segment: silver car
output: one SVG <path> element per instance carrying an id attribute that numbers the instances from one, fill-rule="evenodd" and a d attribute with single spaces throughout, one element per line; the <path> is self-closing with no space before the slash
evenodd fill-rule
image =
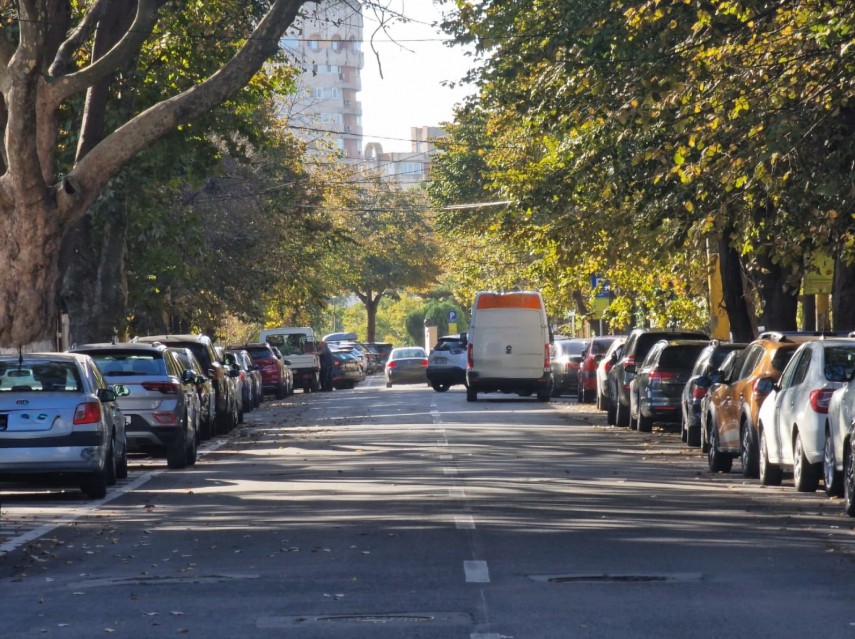
<path id="1" fill-rule="evenodd" d="M 124 386 L 125 392 L 121 394 L 118 401 L 127 419 L 129 451 L 165 457 L 169 468 L 179 469 L 196 463 L 199 436 L 200 401 L 196 389 L 197 373 L 183 367 L 175 353 L 165 345 L 145 343 L 120 343 L 116 344 L 90 344 L 72 348 L 73 352 L 90 355 L 107 381 Z"/>
<path id="2" fill-rule="evenodd" d="M 44 353 L 15 356 L 0 356 L 0 479 L 9 482 L 32 484 L 76 483 L 91 499 L 104 498 L 108 486 L 127 476 L 127 445 L 124 416 L 117 403 L 117 390 L 108 385 L 92 360 L 86 355 L 59 353 Z"/>

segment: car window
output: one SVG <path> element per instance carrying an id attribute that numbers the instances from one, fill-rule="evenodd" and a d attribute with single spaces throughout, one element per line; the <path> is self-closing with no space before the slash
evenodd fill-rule
<path id="1" fill-rule="evenodd" d="M 676 345 L 665 348 L 659 356 L 658 368 L 671 371 L 690 371 L 701 353 L 707 347 L 703 345 Z"/>
<path id="2" fill-rule="evenodd" d="M 81 377 L 75 363 L 67 361 L 24 361 L 19 365 L 17 359 L 13 361 L 0 362 L 0 392 L 16 392 L 35 391 L 58 392 L 82 392 L 83 388 Z"/>
<path id="3" fill-rule="evenodd" d="M 750 347 L 744 352 L 744 356 L 741 359 L 741 365 L 736 372 L 736 377 L 733 379 L 743 379 L 749 376 L 753 372 L 765 351 L 764 347 L 758 344 Z"/>
<path id="4" fill-rule="evenodd" d="M 797 349 L 797 345 L 791 345 L 787 347 L 779 347 L 774 354 L 772 361 L 772 365 L 776 371 L 781 372 L 790 361 Z"/>
<path id="5" fill-rule="evenodd" d="M 788 388 L 798 383 L 799 371 L 802 362 L 809 361 L 810 357 L 806 348 L 794 355 L 794 359 L 785 368 L 779 382 L 779 386 L 783 389 Z"/>
<path id="6" fill-rule="evenodd" d="M 828 381 L 840 382 L 847 381 L 855 371 L 855 351 L 853 347 L 834 346 L 830 347 L 826 347 L 823 352 L 824 375 Z"/>
<path id="7" fill-rule="evenodd" d="M 653 345 L 642 363 L 640 368 L 645 369 L 655 366 L 658 358 L 660 354 L 667 345 L 667 343 L 660 341 Z"/>
<path id="8" fill-rule="evenodd" d="M 103 375 L 107 377 L 117 376 L 152 375 L 161 375 L 166 373 L 166 367 L 160 353 L 96 352 L 90 355 Z"/>
<path id="9" fill-rule="evenodd" d="M 704 375 L 707 371 L 707 367 L 713 365 L 713 354 L 716 349 L 713 347 L 706 347 L 699 356 L 692 371 L 692 376 Z"/>

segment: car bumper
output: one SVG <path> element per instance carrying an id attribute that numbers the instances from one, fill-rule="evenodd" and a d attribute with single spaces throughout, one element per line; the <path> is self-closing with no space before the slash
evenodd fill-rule
<path id="1" fill-rule="evenodd" d="M 419 383 L 426 384 L 428 380 L 425 368 L 416 369 L 403 371 L 399 369 L 387 373 L 387 380 L 395 384 L 415 384 Z"/>
<path id="2" fill-rule="evenodd" d="M 153 418 L 148 415 L 144 416 L 139 414 L 125 414 L 130 418 L 126 428 L 126 434 L 129 452 L 150 452 L 154 449 L 160 449 L 168 447 L 181 438 L 182 432 L 187 426 L 175 416 L 175 424 L 152 424 Z"/>
<path id="3" fill-rule="evenodd" d="M 106 448 L 103 435 L 99 432 L 83 432 L 57 437 L 48 437 L 20 439 L 3 439 L 0 443 L 0 477 L 11 475 L 41 473 L 51 474 L 62 473 L 91 473 L 101 470 L 106 456 Z"/>
<path id="4" fill-rule="evenodd" d="M 648 399 L 642 398 L 639 408 L 641 415 L 656 422 L 677 423 L 681 421 L 681 406 L 679 398 L 662 398 Z"/>
<path id="5" fill-rule="evenodd" d="M 445 384 L 464 384 L 466 381 L 466 370 L 460 367 L 437 367 L 427 366 L 427 379 L 430 383 Z"/>
<path id="6" fill-rule="evenodd" d="M 532 392 L 537 392 L 549 387 L 551 383 L 551 374 L 545 374 L 539 378 L 497 378 L 483 377 L 476 371 L 472 370 L 468 370 L 466 375 L 469 388 L 477 392 L 502 392 L 509 393 Z"/>

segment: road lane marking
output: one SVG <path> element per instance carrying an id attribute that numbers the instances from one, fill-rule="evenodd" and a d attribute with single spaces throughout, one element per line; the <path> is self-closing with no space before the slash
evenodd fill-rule
<path id="1" fill-rule="evenodd" d="M 464 568 L 465 578 L 467 583 L 490 583 L 489 573 L 486 561 L 478 560 L 468 560 L 464 562 Z"/>
<path id="2" fill-rule="evenodd" d="M 449 497 L 453 499 L 465 499 L 465 491 L 461 488 L 454 487 L 456 488 L 449 488 L 448 491 Z"/>
<path id="3" fill-rule="evenodd" d="M 475 528 L 474 518 L 472 516 L 464 515 L 455 516 L 455 525 L 457 529 L 464 530 L 474 530 Z"/>
<path id="4" fill-rule="evenodd" d="M 445 475 L 452 476 L 456 476 L 458 472 L 456 468 L 452 467 L 443 467 L 443 472 Z"/>
<path id="5" fill-rule="evenodd" d="M 445 461 L 452 460 L 453 458 L 453 456 L 449 454 L 444 454 L 440 455 L 440 460 Z"/>

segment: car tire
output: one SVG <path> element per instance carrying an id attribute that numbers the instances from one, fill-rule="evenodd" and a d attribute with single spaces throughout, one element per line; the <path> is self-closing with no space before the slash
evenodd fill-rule
<path id="1" fill-rule="evenodd" d="M 385 388 L 390 388 L 392 387 L 392 383 L 390 380 L 386 380 L 385 386 L 387 387 Z"/>
<path id="2" fill-rule="evenodd" d="M 81 490 L 91 499 L 102 499 L 106 496 L 108 484 L 107 479 L 107 469 L 105 465 L 105 468 L 85 478 L 81 484 Z"/>
<path id="3" fill-rule="evenodd" d="M 798 434 L 794 443 L 793 454 L 793 468 L 794 486 L 798 492 L 814 492 L 818 489 L 820 475 L 818 470 L 817 465 L 810 463 L 805 454 L 800 434 Z"/>
<path id="4" fill-rule="evenodd" d="M 648 433 L 652 431 L 653 419 L 645 416 L 639 412 L 636 422 L 638 431 L 641 432 Z"/>
<path id="5" fill-rule="evenodd" d="M 618 397 L 615 402 L 616 405 L 615 410 L 615 425 L 623 427 L 629 426 L 629 408 L 622 405 Z"/>
<path id="6" fill-rule="evenodd" d="M 768 459 L 768 448 L 765 431 L 761 426 L 759 437 L 759 476 L 761 485 L 768 486 L 777 486 L 781 484 L 783 473 L 781 467 L 776 464 L 771 463 Z"/>
<path id="7" fill-rule="evenodd" d="M 755 478 L 759 476 L 759 454 L 756 439 L 753 428 L 746 422 L 742 422 L 741 438 L 741 457 L 742 473 L 745 478 Z"/>
<path id="8" fill-rule="evenodd" d="M 194 436 L 188 443 L 186 463 L 189 467 L 195 465 L 198 457 L 198 438 L 197 431 L 194 430 Z"/>
<path id="9" fill-rule="evenodd" d="M 437 392 L 445 392 L 450 389 L 450 384 L 444 383 L 434 382 L 431 387 Z"/>
<path id="10" fill-rule="evenodd" d="M 181 469 L 185 467 L 187 463 L 188 453 L 188 446 L 186 430 L 186 423 L 187 415 L 180 425 L 181 434 L 167 447 L 166 454 L 167 467 L 170 469 Z"/>
<path id="11" fill-rule="evenodd" d="M 609 397 L 606 400 L 607 424 L 612 426 L 616 425 L 616 411 L 613 403 Z"/>
<path id="12" fill-rule="evenodd" d="M 731 471 L 733 458 L 719 450 L 717 430 L 714 428 L 710 433 L 710 438 L 708 456 L 708 465 L 710 473 L 727 473 Z"/>
<path id="13" fill-rule="evenodd" d="M 686 429 L 686 444 L 690 447 L 697 448 L 701 446 L 701 437 L 700 426 L 696 426 L 689 424 Z"/>
<path id="14" fill-rule="evenodd" d="M 281 400 L 287 398 L 288 394 L 286 385 L 281 383 L 276 387 L 275 396 L 277 400 Z"/>
<path id="15" fill-rule="evenodd" d="M 836 462 L 834 448 L 834 442 L 829 429 L 826 427 L 825 436 L 823 462 L 823 472 L 824 488 L 827 495 L 831 497 L 839 497 L 843 496 L 843 471 L 836 471 Z"/>
<path id="16" fill-rule="evenodd" d="M 473 402 L 477 401 L 477 391 L 470 387 L 467 387 L 466 398 L 468 402 Z"/>
<path id="17" fill-rule="evenodd" d="M 117 479 L 126 479 L 128 476 L 128 455 L 127 442 L 125 442 L 120 459 L 116 467 L 116 475 Z"/>
<path id="18" fill-rule="evenodd" d="M 552 395 L 551 389 L 548 388 L 543 390 L 538 390 L 536 395 L 536 399 L 541 402 L 548 402 Z"/>
<path id="19" fill-rule="evenodd" d="M 845 514 L 851 517 L 855 517 L 855 452 L 847 446 L 844 450 L 843 493 L 844 509 Z"/>

